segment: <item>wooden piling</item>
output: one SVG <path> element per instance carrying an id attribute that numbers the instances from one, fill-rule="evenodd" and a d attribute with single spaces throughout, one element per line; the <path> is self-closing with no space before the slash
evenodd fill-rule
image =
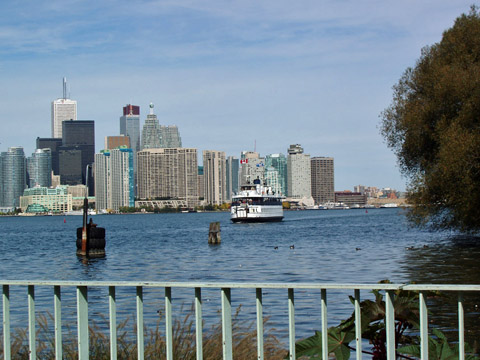
<path id="1" fill-rule="evenodd" d="M 211 224 L 210 222 L 209 232 L 208 243 L 211 244 L 219 244 L 221 243 L 220 226 L 220 222 L 212 222 Z"/>

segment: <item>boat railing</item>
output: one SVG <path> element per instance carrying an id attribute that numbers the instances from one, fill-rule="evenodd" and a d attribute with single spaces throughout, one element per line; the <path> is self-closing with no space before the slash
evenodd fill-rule
<path id="1" fill-rule="evenodd" d="M 362 359 L 361 314 L 360 301 L 362 292 L 377 290 L 384 292 L 387 359 L 395 359 L 395 290 L 411 290 L 419 293 L 420 333 L 422 359 L 428 359 L 428 340 L 429 324 L 426 299 L 426 293 L 430 291 L 453 292 L 458 294 L 458 331 L 459 359 L 465 359 L 464 303 L 463 296 L 466 292 L 480 292 L 480 285 L 382 284 L 291 283 L 245 283 L 227 282 L 223 283 L 195 282 L 135 282 L 61 281 L 19 281 L 1 280 L 3 291 L 3 359 L 8 360 L 12 358 L 11 349 L 11 329 L 10 316 L 12 309 L 16 304 L 11 304 L 10 294 L 12 287 L 25 287 L 28 306 L 28 343 L 31 359 L 36 359 L 36 327 L 35 292 L 38 287 L 51 287 L 54 308 L 55 358 L 62 359 L 62 289 L 76 287 L 76 303 L 77 335 L 79 359 L 89 359 L 89 302 L 88 297 L 89 289 L 96 288 L 108 289 L 109 325 L 110 355 L 112 360 L 117 358 L 117 312 L 116 289 L 120 287 L 128 287 L 135 290 L 136 306 L 136 339 L 139 359 L 144 359 L 144 289 L 149 288 L 164 289 L 164 299 L 166 359 L 173 360 L 172 292 L 182 288 L 191 290 L 195 313 L 196 359 L 202 359 L 202 323 L 202 289 L 218 289 L 221 305 L 223 359 L 232 359 L 232 290 L 255 290 L 257 345 L 258 359 L 264 359 L 263 337 L 264 339 L 263 293 L 264 289 L 274 289 L 285 290 L 285 306 L 288 317 L 288 343 L 290 359 L 296 359 L 295 348 L 295 297 L 303 295 L 301 290 L 309 289 L 317 293 L 321 311 L 321 323 L 323 350 L 322 359 L 328 359 L 327 317 L 327 292 L 340 290 L 352 293 L 354 300 L 352 307 L 355 314 L 356 340 L 356 359 Z"/>

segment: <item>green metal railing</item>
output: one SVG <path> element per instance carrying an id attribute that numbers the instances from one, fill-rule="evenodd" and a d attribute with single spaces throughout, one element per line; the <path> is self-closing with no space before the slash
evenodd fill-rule
<path id="1" fill-rule="evenodd" d="M 11 360 L 10 313 L 10 287 L 27 287 L 28 311 L 28 336 L 30 359 L 36 359 L 36 345 L 35 288 L 53 286 L 55 350 L 56 359 L 62 359 L 62 348 L 61 289 L 67 287 L 76 287 L 76 308 L 79 360 L 89 359 L 88 318 L 88 288 L 108 288 L 110 347 L 111 359 L 117 359 L 117 324 L 116 315 L 117 311 L 116 288 L 121 287 L 136 288 L 136 310 L 138 359 L 144 359 L 144 344 L 143 291 L 147 288 L 164 288 L 165 296 L 166 356 L 167 360 L 173 360 L 172 288 L 184 288 L 194 290 L 195 318 L 197 359 L 202 360 L 202 289 L 220 289 L 222 327 L 223 359 L 232 359 L 232 308 L 231 289 L 256 289 L 257 360 L 264 360 L 263 337 L 263 289 L 286 289 L 289 325 L 289 349 L 290 359 L 295 359 L 295 291 L 301 289 L 319 290 L 319 301 L 321 305 L 321 320 L 323 359 L 328 359 L 327 318 L 327 291 L 332 290 L 352 291 L 355 299 L 354 304 L 356 332 L 356 359 L 362 359 L 360 292 L 368 290 L 385 290 L 385 321 L 387 341 L 387 358 L 391 360 L 395 359 L 394 290 L 410 290 L 419 292 L 421 359 L 428 359 L 428 322 L 426 298 L 426 291 L 458 292 L 458 327 L 459 359 L 465 358 L 463 293 L 468 292 L 480 292 L 480 285 L 428 285 L 382 284 L 282 283 L 222 283 L 156 282 L 102 282 L 38 281 L 0 281 L 3 286 L 3 324 L 4 360 Z"/>

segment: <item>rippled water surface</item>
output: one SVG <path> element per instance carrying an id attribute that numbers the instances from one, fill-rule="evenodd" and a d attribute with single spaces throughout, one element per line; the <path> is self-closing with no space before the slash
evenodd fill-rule
<path id="1" fill-rule="evenodd" d="M 11 280 L 177 281 L 202 282 L 308 282 L 375 283 L 386 278 L 396 283 L 414 281 L 426 283 L 479 283 L 479 261 L 480 249 L 477 242 L 456 237 L 450 233 L 439 233 L 409 228 L 402 209 L 374 209 L 370 210 L 288 211 L 282 223 L 248 224 L 231 224 L 228 213 L 200 213 L 94 216 L 94 221 L 107 230 L 106 258 L 83 261 L 76 257 L 75 228 L 81 225 L 81 217 L 0 217 L 0 278 Z M 296 315 L 299 336 L 308 335 L 319 326 L 319 294 L 300 290 L 296 298 Z M 265 313 L 272 318 L 276 327 L 282 329 L 288 321 L 285 292 L 266 291 L 264 295 Z M 352 310 L 346 293 L 330 292 L 329 297 L 329 322 L 348 317 Z M 159 290 L 146 290 L 146 314 L 153 319 L 162 305 L 163 292 Z M 231 290 L 234 306 L 242 304 L 247 314 L 253 313 L 255 294 L 244 290 Z M 119 313 L 134 316 L 134 289 L 120 292 L 119 299 Z M 215 221 L 221 222 L 221 245 L 213 246 L 207 244 L 209 224 Z M 98 301 L 97 312 L 107 315 L 105 299 L 107 289 L 93 289 L 89 296 L 90 303 Z M 39 288 L 36 292 L 40 309 L 44 301 L 49 312 L 52 290 Z M 12 309 L 26 305 L 25 289 L 13 290 Z M 191 294 L 174 290 L 175 303 L 189 307 L 192 301 Z M 209 301 L 218 306 L 218 290 L 208 290 L 204 296 L 207 319 Z M 64 306 L 67 312 L 75 309 L 74 294 L 66 291 Z"/>

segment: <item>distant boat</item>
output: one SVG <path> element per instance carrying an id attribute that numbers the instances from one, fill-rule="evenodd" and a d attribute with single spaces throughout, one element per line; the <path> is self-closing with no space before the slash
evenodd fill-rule
<path id="1" fill-rule="evenodd" d="M 394 203 L 386 203 L 388 204 L 384 204 L 379 207 L 383 208 L 397 208 L 398 206 L 398 204 Z"/>
<path id="2" fill-rule="evenodd" d="M 64 215 L 83 215 L 83 210 L 73 210 L 71 211 L 65 212 Z M 89 209 L 88 211 L 88 215 L 96 215 L 96 211 L 92 209 Z"/>

